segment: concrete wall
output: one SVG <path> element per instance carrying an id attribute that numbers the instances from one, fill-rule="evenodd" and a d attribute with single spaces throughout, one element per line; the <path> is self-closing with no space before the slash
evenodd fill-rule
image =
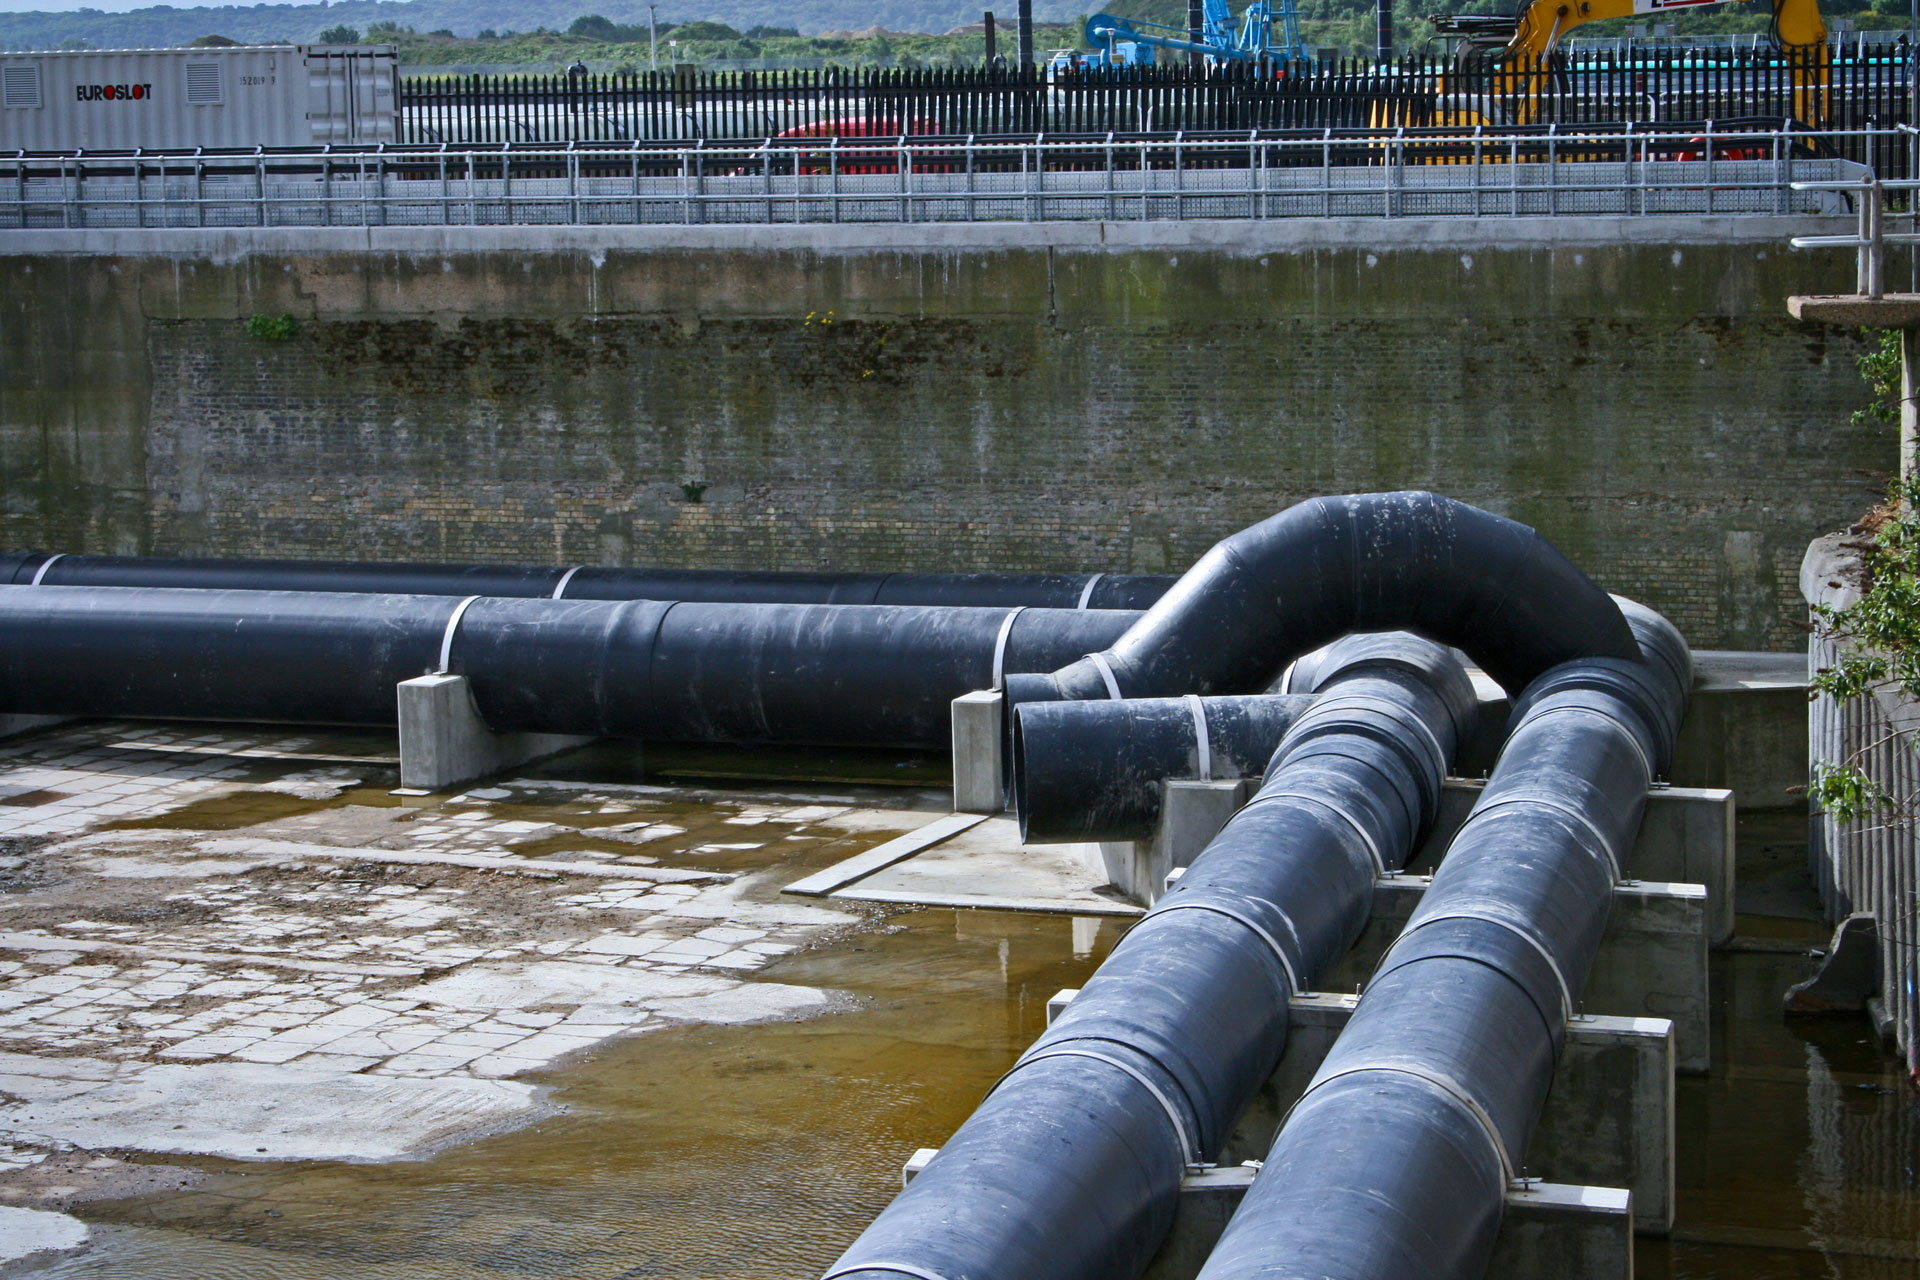
<path id="1" fill-rule="evenodd" d="M 1853 518 L 1873 496 L 1860 472 L 1894 465 L 1893 432 L 1848 425 L 1864 391 L 1853 367 L 1859 340 L 1787 318 L 1785 296 L 1845 287 L 1851 262 L 1783 248 L 1806 220 L 914 227 L 6 233 L 0 240 L 0 547 L 54 550 L 774 567 L 1179 570 L 1221 535 L 1313 493 L 1426 486 L 1534 523 L 1608 586 L 1661 608 L 1701 646 L 1792 647 L 1798 561 L 1810 537 Z M 300 325 L 286 341 L 248 336 L 247 319 L 287 313 Z"/>

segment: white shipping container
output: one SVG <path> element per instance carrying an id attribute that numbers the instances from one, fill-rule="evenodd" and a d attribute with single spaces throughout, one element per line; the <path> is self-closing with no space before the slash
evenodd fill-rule
<path id="1" fill-rule="evenodd" d="M 0 54 L 0 150 L 48 151 L 308 146 L 329 143 L 374 143 L 395 141 L 397 56 L 393 46 L 279 46 Z"/>

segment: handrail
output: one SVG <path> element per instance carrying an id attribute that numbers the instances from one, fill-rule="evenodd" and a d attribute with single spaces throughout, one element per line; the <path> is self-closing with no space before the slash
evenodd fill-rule
<path id="1" fill-rule="evenodd" d="M 1874 300 L 1884 296 L 1884 251 L 1886 245 L 1920 244 L 1920 232 L 1890 233 L 1885 230 L 1885 191 L 1920 191 L 1920 179 L 1882 179 L 1870 177 L 1854 182 L 1796 182 L 1789 184 L 1791 190 L 1859 193 L 1860 198 L 1855 201 L 1859 224 L 1857 232 L 1851 236 L 1829 235 L 1792 237 L 1788 243 L 1793 249 L 1849 247 L 1857 249 L 1856 292 Z"/>
<path id="2" fill-rule="evenodd" d="M 573 224 L 672 220 L 678 222 L 1093 220 L 1443 215 L 1551 216 L 1575 210 L 1624 214 L 1814 212 L 1795 192 L 1857 190 L 1864 167 L 1815 158 L 1809 137 L 1865 148 L 1901 136 L 1891 128 L 1806 132 L 1740 128 L 1732 121 L 1607 127 L 1549 124 L 1534 127 L 1236 130 L 1230 133 L 946 135 L 656 142 L 325 147 L 130 155 L 125 152 L 0 156 L 0 227 L 454 224 L 483 221 Z"/>

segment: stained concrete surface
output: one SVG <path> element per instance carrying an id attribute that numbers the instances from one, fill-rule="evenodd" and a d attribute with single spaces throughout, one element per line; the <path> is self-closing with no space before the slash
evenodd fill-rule
<path id="1" fill-rule="evenodd" d="M 241 1160 L 381 1161 L 408 1158 L 553 1114 L 544 1085 L 522 1079 L 604 1043 L 676 1026 L 753 1023 L 818 1016 L 847 1004 L 834 989 L 754 979 L 768 963 L 863 922 L 847 911 L 775 897 L 787 863 L 837 860 L 938 817 L 933 792 L 849 787 L 750 797 L 681 786 L 534 776 L 436 797 L 397 797 L 390 736 L 102 723 L 66 725 L 0 744 L 0 1200 L 34 1205 L 192 1184 L 193 1165 L 158 1170 L 136 1153 Z M 16 1220 L 23 1242 L 67 1239 L 40 1219 Z"/>

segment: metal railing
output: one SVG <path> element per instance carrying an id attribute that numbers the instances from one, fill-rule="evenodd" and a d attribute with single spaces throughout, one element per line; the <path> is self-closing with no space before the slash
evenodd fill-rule
<path id="1" fill-rule="evenodd" d="M 1882 298 L 1885 291 L 1885 248 L 1889 245 L 1920 245 L 1920 231 L 1896 232 L 1887 230 L 1886 192 L 1909 192 L 1907 214 L 1911 216 L 1913 205 L 1911 194 L 1920 188 L 1920 179 L 1888 180 L 1867 176 L 1852 182 L 1797 182 L 1792 185 L 1798 191 L 1847 193 L 1853 200 L 1859 225 L 1855 235 L 1803 236 L 1790 239 L 1792 248 L 1854 248 L 1857 256 L 1856 293 L 1869 298 Z"/>
<path id="2" fill-rule="evenodd" d="M 1848 207 L 1838 188 L 1871 178 L 1864 166 L 1818 154 L 1831 140 L 1786 132 L 1719 132 L 1710 124 L 1669 131 L 1627 125 L 1608 129 L 1322 131 L 1240 135 L 770 140 L 730 145 L 574 144 L 562 147 L 320 149 L 236 154 L 0 156 L 0 228 L 110 228 L 1046 221 L 1836 213 Z"/>

